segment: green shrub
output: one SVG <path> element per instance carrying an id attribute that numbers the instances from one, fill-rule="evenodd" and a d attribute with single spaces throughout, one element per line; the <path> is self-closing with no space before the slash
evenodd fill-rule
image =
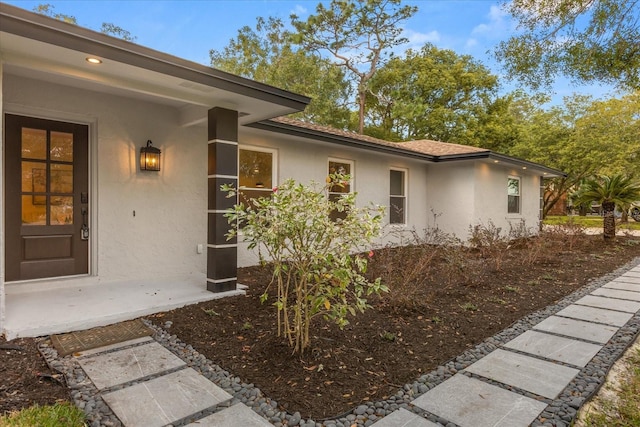
<path id="1" fill-rule="evenodd" d="M 249 249 L 257 248 L 262 262 L 269 261 L 273 263 L 274 272 L 272 281 L 261 299 L 267 301 L 269 288 L 275 284 L 278 336 L 285 336 L 295 352 L 303 352 L 310 344 L 310 323 L 313 318 L 320 315 L 342 327 L 348 324 L 347 317 L 363 311 L 368 307 L 366 296 L 388 290 L 378 279 L 370 281 L 365 277 L 368 260 L 367 255 L 352 255 L 356 253 L 369 251 L 374 238 L 379 235 L 384 208 L 371 206 L 362 208 L 355 207 L 355 193 L 343 193 L 336 197 L 328 198 L 329 184 L 333 188 L 349 180 L 349 176 L 332 176 L 324 188 L 314 183 L 307 186 L 288 180 L 274 190 L 272 197 L 253 199 L 248 206 L 238 204 L 226 216 L 231 224 L 242 224 L 242 239 L 249 243 Z M 224 185 L 223 190 L 233 197 L 237 191 Z M 239 235 L 236 227 L 227 234 L 229 238 Z"/>

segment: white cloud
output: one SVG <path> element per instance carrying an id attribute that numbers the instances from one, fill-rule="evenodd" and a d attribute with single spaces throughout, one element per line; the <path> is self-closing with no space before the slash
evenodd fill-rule
<path id="1" fill-rule="evenodd" d="M 465 44 L 465 49 L 468 50 L 469 50 L 474 47 L 478 44 L 478 41 L 474 38 L 468 38 Z"/>
<path id="2" fill-rule="evenodd" d="M 500 38 L 504 33 L 511 30 L 510 23 L 508 19 L 508 13 L 504 11 L 500 6 L 492 5 L 488 14 L 487 15 L 489 22 L 480 24 L 474 27 L 471 33 L 471 35 L 479 36 L 494 37 Z"/>
<path id="3" fill-rule="evenodd" d="M 292 9 L 290 13 L 298 16 L 302 16 L 306 15 L 308 11 L 307 10 L 304 6 L 297 4 L 294 9 Z"/>
<path id="4" fill-rule="evenodd" d="M 427 43 L 437 43 L 441 40 L 441 36 L 439 32 L 435 30 L 431 31 L 427 33 L 422 33 L 418 32 L 408 29 L 403 29 L 403 36 L 409 40 L 409 47 L 414 46 L 421 46 Z"/>

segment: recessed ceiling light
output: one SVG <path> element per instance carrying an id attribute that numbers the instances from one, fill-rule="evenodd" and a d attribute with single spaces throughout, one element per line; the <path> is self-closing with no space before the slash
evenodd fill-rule
<path id="1" fill-rule="evenodd" d="M 94 57 L 88 57 L 87 56 L 86 61 L 92 64 L 101 64 L 102 62 L 102 60 L 98 58 Z"/>
<path id="2" fill-rule="evenodd" d="M 499 160 L 494 160 L 494 163 L 499 163 Z"/>
<path id="3" fill-rule="evenodd" d="M 522 169 L 525 170 L 528 168 L 525 166 L 523 166 Z"/>

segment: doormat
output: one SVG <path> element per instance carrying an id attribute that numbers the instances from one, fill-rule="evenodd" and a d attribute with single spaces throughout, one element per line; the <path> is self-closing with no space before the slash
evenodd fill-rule
<path id="1" fill-rule="evenodd" d="M 51 340 L 54 347 L 61 357 L 71 354 L 126 341 L 147 336 L 151 336 L 154 332 L 143 323 L 141 319 L 137 319 L 107 326 L 94 328 L 87 330 L 51 336 Z"/>

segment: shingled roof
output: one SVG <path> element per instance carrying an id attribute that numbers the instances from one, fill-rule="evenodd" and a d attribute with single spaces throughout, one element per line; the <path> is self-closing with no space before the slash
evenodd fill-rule
<path id="1" fill-rule="evenodd" d="M 404 142 L 391 142 L 365 135 L 358 134 L 354 132 L 341 130 L 326 126 L 311 123 L 287 117 L 278 117 L 270 120 L 271 121 L 307 129 L 354 140 L 396 148 L 399 148 L 436 157 L 454 155 L 460 155 L 476 153 L 487 153 L 491 150 L 476 147 L 437 141 L 424 139 Z"/>
<path id="2" fill-rule="evenodd" d="M 413 158 L 429 162 L 444 162 L 466 160 L 483 160 L 498 163 L 507 164 L 549 177 L 567 176 L 563 172 L 543 165 L 494 152 L 490 150 L 476 147 L 430 140 L 419 140 L 403 142 L 391 142 L 369 136 L 315 124 L 287 117 L 279 117 L 245 125 L 249 127 L 320 141 L 351 147 L 375 151 L 382 153 L 396 155 Z"/>

